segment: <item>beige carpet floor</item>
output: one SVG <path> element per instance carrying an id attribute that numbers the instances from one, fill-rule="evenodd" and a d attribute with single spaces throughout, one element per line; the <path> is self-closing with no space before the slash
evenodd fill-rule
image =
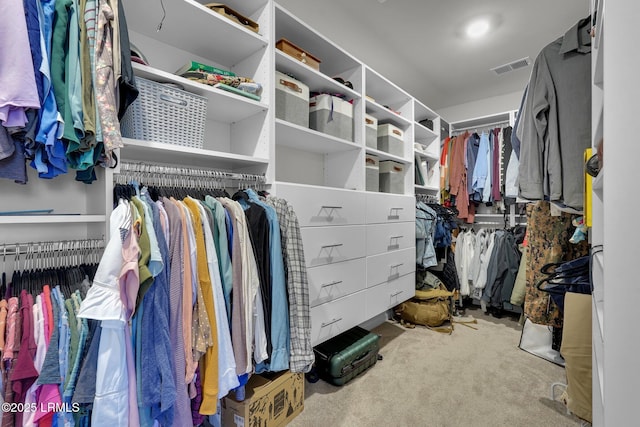
<path id="1" fill-rule="evenodd" d="M 476 330 L 458 324 L 451 335 L 439 333 L 419 326 L 414 329 L 407 329 L 392 321 L 387 321 L 373 330 L 381 336 L 381 361 L 342 388 L 322 381 L 313 383 L 305 382 L 305 410 L 290 423 L 288 427 L 385 427 L 389 426 L 444 427 L 551 427 L 580 426 L 580 420 L 567 414 L 563 404 L 551 399 L 551 383 L 567 381 L 563 368 L 518 349 L 521 328 L 515 319 L 494 319 L 481 313 L 468 311 L 467 315 L 477 319 Z"/>

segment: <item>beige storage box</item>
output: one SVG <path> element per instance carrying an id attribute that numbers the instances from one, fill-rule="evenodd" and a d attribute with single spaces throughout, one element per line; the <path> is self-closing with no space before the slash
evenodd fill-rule
<path id="1" fill-rule="evenodd" d="M 379 161 L 377 156 L 371 154 L 367 154 L 366 157 L 365 167 L 366 171 L 366 191 L 372 191 L 379 192 L 379 172 L 380 174 L 379 165 Z"/>
<path id="2" fill-rule="evenodd" d="M 349 141 L 353 141 L 353 105 L 349 102 L 338 97 L 327 94 L 321 94 L 309 99 L 309 128 Z"/>
<path id="3" fill-rule="evenodd" d="M 377 149 L 400 157 L 404 157 L 404 139 L 402 130 L 392 124 L 386 123 L 378 125 L 377 134 Z"/>
<path id="4" fill-rule="evenodd" d="M 374 149 L 378 149 L 377 141 L 378 123 L 378 119 L 368 114 L 365 114 L 365 138 L 366 146 Z"/>
<path id="5" fill-rule="evenodd" d="M 379 191 L 387 193 L 404 194 L 404 189 L 405 165 L 394 161 L 381 161 L 379 164 Z"/>
<path id="6" fill-rule="evenodd" d="M 305 127 L 309 128 L 309 87 L 301 82 L 276 70 L 276 105 L 275 114 L 277 118 Z"/>

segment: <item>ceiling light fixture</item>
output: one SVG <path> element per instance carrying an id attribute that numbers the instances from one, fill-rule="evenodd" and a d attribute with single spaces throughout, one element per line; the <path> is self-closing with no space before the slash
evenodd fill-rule
<path id="1" fill-rule="evenodd" d="M 484 19 L 478 19 L 470 23 L 466 28 L 466 33 L 469 38 L 478 38 L 484 35 L 489 31 L 490 27 L 489 20 L 482 18 Z"/>

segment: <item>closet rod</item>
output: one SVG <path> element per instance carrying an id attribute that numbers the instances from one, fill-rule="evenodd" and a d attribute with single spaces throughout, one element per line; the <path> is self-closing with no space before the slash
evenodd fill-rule
<path id="1" fill-rule="evenodd" d="M 3 258 L 7 256 L 32 255 L 38 255 L 65 252 L 100 250 L 104 248 L 104 239 L 82 239 L 78 240 L 72 240 L 50 241 L 35 242 L 15 243 L 0 244 L 0 254 Z"/>
<path id="2" fill-rule="evenodd" d="M 460 128 L 456 128 L 455 125 L 451 125 L 453 128 L 452 133 L 455 133 L 473 129 L 477 130 L 478 129 L 482 129 L 490 127 L 496 127 L 499 125 L 510 125 L 510 123 L 507 119 L 507 121 L 503 121 L 488 123 L 484 123 L 479 125 L 473 126 L 469 126 Z"/>
<path id="3" fill-rule="evenodd" d="M 266 179 L 265 175 L 242 173 L 234 173 L 212 169 L 189 167 L 181 167 L 158 164 L 138 162 L 134 163 L 122 162 L 120 165 L 120 174 L 132 173 L 139 174 L 169 175 L 187 177 L 218 180 L 229 180 L 250 181 L 254 182 L 265 183 Z"/>

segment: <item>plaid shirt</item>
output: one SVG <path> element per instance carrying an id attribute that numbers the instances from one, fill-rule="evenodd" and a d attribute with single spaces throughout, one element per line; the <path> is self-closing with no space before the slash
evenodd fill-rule
<path id="1" fill-rule="evenodd" d="M 292 207 L 283 199 L 272 197 L 268 197 L 265 202 L 275 208 L 278 217 L 280 226 L 282 251 L 289 298 L 290 335 L 290 372 L 309 372 L 314 361 L 314 354 L 311 342 L 311 324 L 307 273 L 304 255 L 302 238 L 297 217 Z"/>

